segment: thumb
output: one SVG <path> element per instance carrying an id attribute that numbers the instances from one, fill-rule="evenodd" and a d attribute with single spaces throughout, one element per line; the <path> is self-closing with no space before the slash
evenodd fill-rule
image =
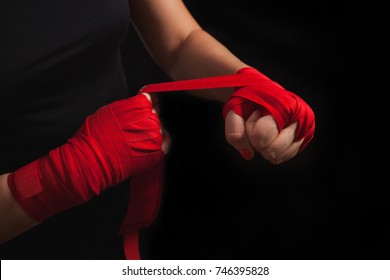
<path id="1" fill-rule="evenodd" d="M 163 137 L 162 148 L 162 150 L 166 155 L 170 149 L 172 140 L 171 139 L 170 135 L 166 129 L 165 129 L 162 121 L 160 119 L 160 131 Z M 152 112 L 154 112 L 159 118 L 160 112 L 160 108 L 158 98 L 156 94 L 152 94 L 144 92 L 140 93 L 144 95 L 145 95 L 148 100 L 152 103 Z"/>
<path id="2" fill-rule="evenodd" d="M 243 158 L 247 160 L 251 160 L 254 155 L 254 149 L 250 142 L 246 132 L 245 120 L 231 109 L 226 116 L 225 121 L 225 136 L 228 143 L 238 150 Z"/>

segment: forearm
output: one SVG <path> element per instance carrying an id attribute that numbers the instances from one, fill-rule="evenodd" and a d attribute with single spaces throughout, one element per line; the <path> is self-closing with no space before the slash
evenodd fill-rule
<path id="1" fill-rule="evenodd" d="M 0 175 L 0 235 L 0 244 L 8 240 L 37 225 L 39 223 L 32 219 L 20 208 L 18 204 L 15 200 L 10 191 L 7 184 L 7 179 L 9 174 Z"/>
<path id="2" fill-rule="evenodd" d="M 113 102 L 100 108 L 94 113 L 86 118 L 83 124 L 66 143 L 49 151 L 46 155 L 32 161 L 9 174 L 0 175 L 0 243 L 5 241 L 31 228 L 40 222 L 58 213 L 86 202 L 102 193 L 107 189 L 113 187 L 126 180 L 159 165 L 163 158 L 163 153 L 162 149 L 163 139 L 158 117 L 153 111 L 152 99 L 146 95 L 140 94 L 133 97 Z"/>
<path id="3" fill-rule="evenodd" d="M 190 79 L 204 77 L 226 75 L 235 73 L 241 68 L 247 65 L 240 60 L 229 50 L 207 32 L 201 29 L 196 29 L 189 34 L 176 51 L 173 57 L 174 63 L 171 64 L 169 69 L 165 69 L 170 76 L 176 80 Z M 203 91 L 195 91 L 191 93 L 204 98 L 222 101 L 224 101 L 233 93 L 233 89 L 227 88 L 228 89 L 223 89 Z"/>
<path id="4" fill-rule="evenodd" d="M 174 80 L 192 79 L 196 78 L 232 74 L 246 65 L 223 45 L 203 29 L 192 16 L 181 0 L 145 0 L 141 1 L 133 0 L 129 0 L 132 22 L 149 53 L 159 66 Z M 223 90 L 215 90 L 204 92 L 193 92 L 204 98 L 219 100 L 224 101 L 233 91 L 225 89 Z"/>

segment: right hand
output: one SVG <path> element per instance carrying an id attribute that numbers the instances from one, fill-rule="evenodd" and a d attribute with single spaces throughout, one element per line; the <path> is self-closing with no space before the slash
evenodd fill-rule
<path id="1" fill-rule="evenodd" d="M 160 131 L 163 137 L 162 150 L 164 154 L 168 153 L 171 146 L 171 139 L 169 134 L 164 127 L 164 126 L 161 120 L 160 121 Z M 151 102 L 152 106 L 152 112 L 156 113 L 159 118 L 160 112 L 160 108 L 158 99 L 157 94 L 153 93 L 147 93 L 143 92 L 140 94 L 142 94 L 147 97 L 147 99 Z"/>
<path id="2" fill-rule="evenodd" d="M 132 176 L 147 172 L 160 165 L 165 153 L 169 150 L 170 138 L 160 123 L 158 115 L 159 109 L 156 97 L 145 93 L 125 99 L 116 101 L 100 108 L 94 113 L 86 118 L 83 124 L 74 135 L 63 145 L 51 151 L 45 156 L 22 167 L 9 175 L 8 182 L 10 191 L 23 210 L 36 221 L 41 221 L 61 211 L 85 202 L 93 197 L 98 195 L 106 189 L 115 185 Z"/>

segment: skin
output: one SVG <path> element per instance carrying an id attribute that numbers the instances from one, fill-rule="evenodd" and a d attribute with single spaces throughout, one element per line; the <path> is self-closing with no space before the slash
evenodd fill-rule
<path id="1" fill-rule="evenodd" d="M 129 0 L 132 22 L 150 55 L 159 66 L 174 80 L 190 79 L 202 77 L 232 74 L 237 72 L 241 67 L 250 66 L 243 62 L 218 41 L 205 31 L 201 27 L 186 8 L 181 0 Z M 225 125 L 225 133 L 226 139 L 231 146 L 241 153 L 244 159 L 249 160 L 258 154 L 273 164 L 279 164 L 291 159 L 296 155 L 303 140 L 294 143 L 296 123 L 291 124 L 280 132 L 273 117 L 269 115 L 263 117 L 260 111 L 255 111 L 246 121 L 232 111 L 227 114 Z M 23 212 L 12 196 L 7 185 L 7 178 L 9 174 L 2 174 L 0 178 L 0 244 L 39 224 Z M 202 98 L 224 102 L 233 92 L 228 89 L 219 89 L 217 90 L 199 91 L 191 93 Z M 161 131 L 164 137 L 163 152 L 169 151 L 170 139 L 168 134 L 162 126 Z M 156 96 L 145 94 L 153 105 L 154 111 L 158 114 L 158 104 Z"/>

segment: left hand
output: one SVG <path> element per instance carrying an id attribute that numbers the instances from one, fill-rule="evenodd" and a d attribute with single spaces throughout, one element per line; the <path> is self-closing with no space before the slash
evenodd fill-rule
<path id="1" fill-rule="evenodd" d="M 280 131 L 279 130 L 276 122 L 272 115 L 268 114 L 262 115 L 261 110 L 255 110 L 246 121 L 232 110 L 230 110 L 226 116 L 225 123 L 225 134 L 227 142 L 240 152 L 240 153 L 244 159 L 249 160 L 253 158 L 256 152 L 260 154 L 263 158 L 276 165 L 291 159 L 297 154 L 304 138 L 294 142 L 297 125 L 297 121 L 291 124 Z"/>

